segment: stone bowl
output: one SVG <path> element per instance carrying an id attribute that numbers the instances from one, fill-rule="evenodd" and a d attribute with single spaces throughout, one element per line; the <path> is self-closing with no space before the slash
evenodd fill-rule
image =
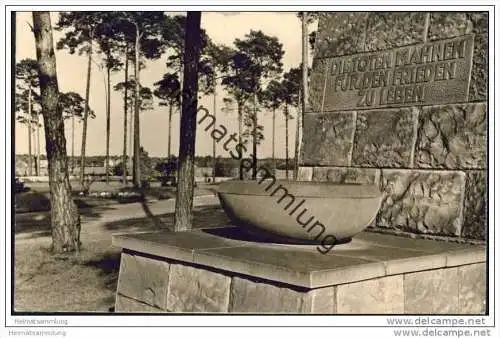
<path id="1" fill-rule="evenodd" d="M 290 181 L 282 180 L 256 180 L 252 181 L 230 180 L 221 183 L 217 192 L 223 209 L 234 224 L 244 227 L 252 233 L 259 232 L 263 234 L 275 235 L 281 238 L 317 243 L 327 240 L 337 242 L 347 241 L 370 225 L 374 220 L 379 210 L 382 198 L 382 194 L 376 185 L 352 184 L 343 184 L 323 182 Z"/>

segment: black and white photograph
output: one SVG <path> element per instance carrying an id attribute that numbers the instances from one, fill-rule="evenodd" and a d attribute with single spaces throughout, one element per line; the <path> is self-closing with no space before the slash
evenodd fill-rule
<path id="1" fill-rule="evenodd" d="M 495 126 L 495 3 L 429 2 L 374 4 L 244 3 L 96 3 L 89 3 L 5 4 L 4 115 L 4 208 L 3 255 L 5 314 L 1 336 L 107 337 L 113 334 L 184 335 L 182 328 L 229 329 L 233 336 L 240 330 L 281 327 L 291 334 L 311 334 L 311 327 L 322 327 L 322 333 L 343 337 L 356 334 L 378 337 L 496 337 L 495 246 L 494 192 Z"/>

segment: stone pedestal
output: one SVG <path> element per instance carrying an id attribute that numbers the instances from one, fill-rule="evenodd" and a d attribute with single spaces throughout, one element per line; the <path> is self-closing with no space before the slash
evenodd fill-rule
<path id="1" fill-rule="evenodd" d="M 238 228 L 227 227 L 175 233 L 161 232 L 113 236 L 113 244 L 122 248 L 122 252 L 115 311 L 120 312 L 246 313 L 397 314 L 485 314 L 486 292 L 485 247 L 362 232 L 349 243 L 336 246 L 326 254 L 320 253 L 315 246 L 249 242 Z"/>

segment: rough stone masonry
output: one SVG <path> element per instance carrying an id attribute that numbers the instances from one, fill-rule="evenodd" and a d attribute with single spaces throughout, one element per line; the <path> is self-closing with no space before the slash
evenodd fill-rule
<path id="1" fill-rule="evenodd" d="M 310 83 L 310 106 L 304 117 L 301 176 L 304 180 L 343 182 L 377 183 L 384 192 L 384 199 L 376 220 L 376 227 L 401 230 L 406 232 L 447 236 L 484 240 L 487 226 L 486 206 L 487 182 L 487 49 L 488 13 L 432 12 L 373 12 L 338 13 L 321 13 Z"/>

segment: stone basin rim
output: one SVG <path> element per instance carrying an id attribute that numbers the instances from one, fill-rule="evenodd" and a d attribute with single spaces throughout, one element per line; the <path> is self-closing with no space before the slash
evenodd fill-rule
<path id="1" fill-rule="evenodd" d="M 278 187 L 286 188 L 288 193 L 296 197 L 313 198 L 338 199 L 351 199 L 380 198 L 382 194 L 377 184 L 348 183 L 318 182 L 313 181 L 269 180 L 229 180 L 221 183 L 216 191 L 220 194 L 256 196 L 274 196 L 274 194 L 281 196 L 284 192 L 278 192 L 274 193 Z"/>

